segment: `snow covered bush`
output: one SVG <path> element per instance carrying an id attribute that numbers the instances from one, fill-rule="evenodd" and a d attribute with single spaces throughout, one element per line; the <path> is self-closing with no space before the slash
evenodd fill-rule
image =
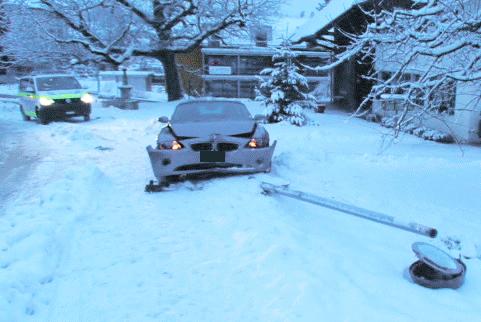
<path id="1" fill-rule="evenodd" d="M 412 122 L 402 127 L 402 132 L 408 133 L 419 137 L 424 139 L 441 143 L 454 143 L 454 138 L 450 134 L 440 131 L 428 128 L 424 126 L 416 124 Z M 382 125 L 388 128 L 395 128 L 399 122 L 398 117 L 394 116 L 395 117 L 386 117 L 381 120 L 381 125 Z"/>
<path id="2" fill-rule="evenodd" d="M 266 108 L 266 116 L 269 123 L 279 122 L 285 120 L 295 125 L 300 126 L 304 125 L 307 120 L 303 109 L 314 108 L 316 104 L 315 98 L 309 94 L 309 89 L 307 79 L 299 73 L 299 68 L 296 62 L 297 55 L 289 48 L 289 44 L 284 44 L 273 57 L 274 68 L 265 68 L 260 74 L 266 78 L 261 78 L 261 83 L 257 90 L 258 95 L 256 99 L 262 101 Z"/>

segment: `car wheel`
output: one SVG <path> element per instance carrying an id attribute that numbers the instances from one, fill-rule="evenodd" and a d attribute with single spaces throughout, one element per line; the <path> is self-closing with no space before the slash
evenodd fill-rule
<path id="1" fill-rule="evenodd" d="M 159 185 L 164 187 L 168 187 L 170 185 L 171 181 L 169 176 L 165 176 L 167 177 L 160 177 L 159 180 Z"/>
<path id="2" fill-rule="evenodd" d="M 265 171 L 264 169 L 264 173 L 270 173 L 271 171 L 272 166 L 272 162 L 270 162 L 268 167 L 267 167 Z"/>
<path id="3" fill-rule="evenodd" d="M 90 114 L 86 114 L 88 115 L 84 115 L 84 120 L 85 122 L 90 121 Z"/>
<path id="4" fill-rule="evenodd" d="M 26 114 L 24 109 L 22 105 L 20 105 L 20 110 L 22 117 L 23 120 L 26 121 L 30 121 L 31 119 L 31 117 L 27 115 Z"/>

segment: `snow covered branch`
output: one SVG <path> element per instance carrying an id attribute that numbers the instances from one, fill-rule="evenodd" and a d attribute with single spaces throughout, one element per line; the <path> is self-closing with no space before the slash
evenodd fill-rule
<path id="1" fill-rule="evenodd" d="M 398 116 L 396 127 L 400 129 L 408 124 L 411 119 L 421 118 L 423 114 L 436 115 L 453 110 L 455 93 L 465 83 L 471 83 L 481 80 L 481 10 L 478 2 L 470 0 L 429 0 L 415 3 L 409 8 L 380 8 L 375 6 L 370 9 L 359 7 L 369 22 L 364 31 L 356 34 L 340 31 L 341 35 L 350 42 L 343 48 L 336 44 L 339 51 L 331 65 L 314 68 L 319 71 L 333 68 L 351 59 L 356 59 L 363 63 L 369 60 L 373 68 L 364 78 L 374 84 L 358 108 L 357 113 L 361 115 L 375 100 L 396 98 L 403 101 L 404 107 Z M 476 99 L 481 100 L 481 93 Z"/>
<path id="2" fill-rule="evenodd" d="M 214 35 L 220 37 L 241 32 L 245 27 L 267 19 L 276 14 L 272 10 L 281 0 L 148 0 L 34 0 L 30 1 L 22 1 L 23 5 L 17 4 L 27 13 L 47 17 L 43 20 L 45 32 L 42 36 L 62 46 L 79 46 L 91 54 L 117 67 L 134 55 L 157 58 L 163 63 L 169 85 L 174 84 L 177 89 L 175 94 L 167 88 L 170 98 L 181 98 L 181 89 L 175 63 L 175 54 L 190 52 L 208 38 Z M 16 30 L 17 35 L 21 34 Z"/>

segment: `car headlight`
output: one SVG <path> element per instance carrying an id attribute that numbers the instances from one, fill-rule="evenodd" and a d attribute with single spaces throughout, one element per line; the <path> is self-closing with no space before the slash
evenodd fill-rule
<path id="1" fill-rule="evenodd" d="M 171 140 L 173 141 L 160 142 L 157 147 L 161 150 L 179 150 L 183 148 L 183 145 L 179 142 L 175 140 Z"/>
<path id="2" fill-rule="evenodd" d="M 39 104 L 43 106 L 49 106 L 55 103 L 56 102 L 52 99 L 47 97 L 40 97 L 39 100 Z"/>
<path id="3" fill-rule="evenodd" d="M 258 126 L 255 131 L 252 137 L 247 144 L 246 147 L 253 148 L 261 148 L 268 147 L 269 145 L 269 135 L 267 131 L 262 127 Z"/>
<path id="4" fill-rule="evenodd" d="M 88 93 L 86 93 L 81 96 L 81 100 L 83 103 L 90 104 L 94 102 L 94 96 Z"/>
<path id="5" fill-rule="evenodd" d="M 249 147 L 252 148 L 256 148 L 258 147 L 257 140 L 253 138 L 253 139 L 250 140 L 248 144 Z"/>

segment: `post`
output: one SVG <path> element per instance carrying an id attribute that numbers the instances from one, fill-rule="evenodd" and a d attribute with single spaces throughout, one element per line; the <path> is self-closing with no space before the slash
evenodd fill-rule
<path id="1" fill-rule="evenodd" d="M 290 190 L 285 186 L 276 186 L 262 181 L 261 188 L 268 194 L 277 193 L 289 197 L 324 207 L 342 212 L 376 222 L 393 227 L 429 237 L 434 239 L 438 233 L 436 229 L 412 222 L 407 223 L 399 221 L 394 217 L 384 214 L 368 210 L 347 204 L 331 200 L 307 193 L 299 191 Z"/>
<path id="2" fill-rule="evenodd" d="M 97 95 L 100 96 L 101 87 L 100 72 L 100 67 L 97 67 L 97 74 L 96 72 L 97 80 Z"/>
<path id="3" fill-rule="evenodd" d="M 125 101 L 127 101 L 131 99 L 132 86 L 128 85 L 128 81 L 127 70 L 126 68 L 123 68 L 122 79 L 122 85 L 120 86 L 119 87 L 121 94 L 121 99 Z"/>
<path id="4" fill-rule="evenodd" d="M 128 81 L 127 70 L 128 69 L 124 68 L 121 70 L 123 71 L 122 78 L 122 85 L 126 86 L 128 85 Z"/>

